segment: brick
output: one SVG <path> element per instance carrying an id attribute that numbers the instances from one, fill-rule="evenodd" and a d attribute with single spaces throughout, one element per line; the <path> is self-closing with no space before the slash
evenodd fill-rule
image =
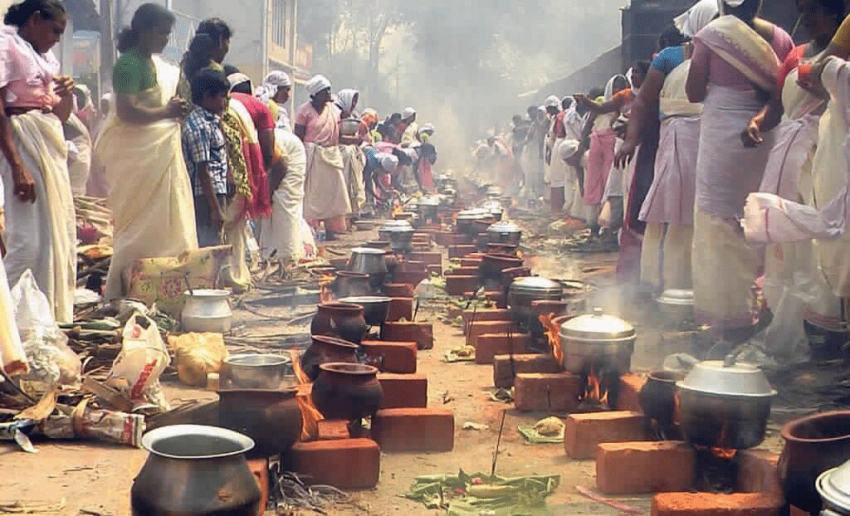
<path id="1" fill-rule="evenodd" d="M 441 252 L 423 252 L 419 253 L 410 253 L 410 259 L 412 260 L 424 262 L 427 265 L 442 265 L 442 260 L 443 260 Z"/>
<path id="2" fill-rule="evenodd" d="M 408 260 L 400 261 L 396 269 L 397 272 L 424 272 L 427 270 L 425 262 Z"/>
<path id="3" fill-rule="evenodd" d="M 737 478 L 736 493 L 765 493 L 770 494 L 784 502 L 784 494 L 777 470 L 777 466 L 779 457 L 769 453 L 751 450 L 737 452 Z"/>
<path id="4" fill-rule="evenodd" d="M 494 359 L 493 363 L 494 373 L 494 386 L 502 388 L 511 388 L 514 384 L 514 375 L 524 373 L 556 373 L 557 367 L 554 359 L 551 355 L 545 354 L 523 354 L 519 355 L 497 355 Z"/>
<path id="5" fill-rule="evenodd" d="M 478 286 L 478 276 L 476 275 L 470 276 L 450 275 L 445 277 L 446 283 L 446 293 L 451 296 L 463 296 L 467 291 L 476 290 Z"/>
<path id="6" fill-rule="evenodd" d="M 470 242 L 469 238 L 465 235 L 448 232 L 442 232 L 444 233 L 439 233 L 435 236 L 435 240 L 439 246 L 448 247 L 459 245 L 466 245 Z"/>
<path id="7" fill-rule="evenodd" d="M 631 374 L 626 374 L 621 377 L 620 382 L 620 389 L 618 393 L 616 404 L 616 409 L 638 412 L 643 412 L 638 395 L 643 386 L 646 382 L 646 378 L 642 376 Z"/>
<path id="8" fill-rule="evenodd" d="M 392 409 L 379 411 L 373 419 L 371 429 L 373 437 L 385 452 L 445 452 L 453 450 L 454 438 L 454 415 L 452 409 L 436 409 L 420 408 L 418 409 Z"/>
<path id="9" fill-rule="evenodd" d="M 412 408 L 423 408 L 427 407 L 428 395 L 428 381 L 426 376 L 422 374 L 408 374 L 378 373 L 378 379 L 382 387 L 383 395 L 383 401 L 381 409 Z"/>
<path id="10" fill-rule="evenodd" d="M 412 287 L 408 284 L 404 283 L 391 283 L 384 285 L 383 290 L 386 295 L 392 297 L 413 297 L 414 292 Z"/>
<path id="11" fill-rule="evenodd" d="M 790 506 L 790 516 L 809 516 L 810 512 L 800 509 L 795 506 Z"/>
<path id="12" fill-rule="evenodd" d="M 377 485 L 380 475 L 380 448 L 376 442 L 368 439 L 349 439 L 343 440 L 305 442 L 295 444 L 288 455 L 289 470 L 307 478 L 311 484 L 331 485 L 340 489 L 371 489 Z"/>
<path id="13" fill-rule="evenodd" d="M 579 397 L 583 389 L 583 383 L 580 376 L 572 375 L 568 373 L 524 373 L 516 375 L 514 401 L 516 409 L 523 412 L 571 412 L 577 409 L 579 404 Z"/>
<path id="14" fill-rule="evenodd" d="M 349 421 L 343 420 L 322 420 L 318 422 L 318 440 L 342 440 L 351 438 L 349 427 Z"/>
<path id="15" fill-rule="evenodd" d="M 434 345 L 433 328 L 433 323 L 405 322 L 386 322 L 382 331 L 382 340 L 392 342 L 416 342 L 419 350 L 425 350 L 432 349 Z"/>
<path id="16" fill-rule="evenodd" d="M 473 257 L 472 255 L 468 255 L 468 256 L 461 258 L 461 267 L 473 267 L 477 270 L 480 265 L 483 259 L 479 257 Z"/>
<path id="17" fill-rule="evenodd" d="M 448 247 L 448 255 L 449 259 L 457 258 L 461 258 L 469 254 L 473 253 L 477 251 L 477 247 L 474 245 L 465 244 L 463 245 L 453 245 Z"/>
<path id="18" fill-rule="evenodd" d="M 389 307 L 387 321 L 392 322 L 396 322 L 402 319 L 409 321 L 413 318 L 413 297 L 392 297 Z"/>
<path id="19" fill-rule="evenodd" d="M 495 356 L 500 355 L 504 355 L 512 353 L 517 354 L 522 354 L 527 353 L 531 340 L 529 334 L 511 334 L 503 333 L 501 334 L 489 334 L 479 335 L 476 341 L 476 363 L 484 365 L 492 365 Z"/>
<path id="20" fill-rule="evenodd" d="M 260 508 L 257 514 L 259 516 L 265 515 L 266 503 L 269 497 L 269 462 L 268 458 L 261 458 L 259 459 L 251 459 L 247 460 L 249 468 L 254 476 L 261 493 L 261 501 Z"/>
<path id="21" fill-rule="evenodd" d="M 565 430 L 564 448 L 567 455 L 573 459 L 589 459 L 596 458 L 599 443 L 610 443 L 636 441 L 646 441 L 650 439 L 645 427 L 644 415 L 629 411 L 612 411 L 582 414 L 572 414 L 566 419 Z"/>
<path id="22" fill-rule="evenodd" d="M 456 267 L 446 272 L 446 277 L 457 276 L 478 276 L 478 267 Z"/>
<path id="23" fill-rule="evenodd" d="M 430 251 L 431 247 L 431 243 L 419 243 L 414 241 L 412 247 L 411 251 L 414 252 L 426 252 Z"/>
<path id="24" fill-rule="evenodd" d="M 517 324 L 511 321 L 481 321 L 475 320 L 468 325 L 467 338 L 467 342 L 476 347 L 476 342 L 479 335 L 487 334 L 514 333 L 519 334 L 519 329 Z"/>
<path id="25" fill-rule="evenodd" d="M 604 443 L 599 445 L 596 460 L 597 487 L 605 494 L 635 494 L 659 492 L 686 492 L 692 487 L 695 471 L 695 451 L 685 443 L 676 441 L 657 442 Z"/>
<path id="26" fill-rule="evenodd" d="M 408 284 L 414 289 L 423 281 L 429 277 L 428 271 L 416 272 L 403 272 L 398 270 L 393 273 L 393 282 L 397 284 Z"/>
<path id="27" fill-rule="evenodd" d="M 496 308 L 484 309 L 479 308 L 474 310 L 470 309 L 464 310 L 462 315 L 463 319 L 463 331 L 465 335 L 468 330 L 467 325 L 472 321 L 482 322 L 489 321 L 511 321 L 511 313 L 509 310 Z"/>
<path id="28" fill-rule="evenodd" d="M 417 372 L 417 359 L 418 349 L 416 342 L 365 341 L 361 343 L 361 347 L 368 357 L 374 361 L 380 362 L 382 372 L 401 374 L 412 374 Z"/>
<path id="29" fill-rule="evenodd" d="M 777 499 L 767 494 L 744 494 L 738 493 L 726 495 L 722 494 L 676 492 L 678 493 L 664 493 L 658 494 L 653 497 L 651 509 L 651 516 L 782 516 L 784 507 L 784 503 L 777 505 Z"/>

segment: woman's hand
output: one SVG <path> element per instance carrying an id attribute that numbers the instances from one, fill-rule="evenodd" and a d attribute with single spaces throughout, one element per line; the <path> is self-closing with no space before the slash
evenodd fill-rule
<path id="1" fill-rule="evenodd" d="M 744 147 L 751 148 L 756 147 L 765 141 L 762 135 L 760 125 L 754 117 L 749 122 L 745 130 L 741 133 L 741 137 Z"/>
<path id="2" fill-rule="evenodd" d="M 75 86 L 75 82 L 72 77 L 65 75 L 60 75 L 55 77 L 54 78 L 54 93 L 61 98 L 65 98 L 71 95 L 73 91 Z"/>
<path id="3" fill-rule="evenodd" d="M 25 202 L 34 203 L 36 200 L 35 184 L 30 173 L 23 164 L 21 164 L 12 166 L 12 176 L 15 195 L 21 202 Z"/>
<path id="4" fill-rule="evenodd" d="M 185 117 L 190 113 L 191 105 L 185 100 L 178 97 L 173 97 L 166 106 L 166 118 L 180 119 Z"/>
<path id="5" fill-rule="evenodd" d="M 628 142 L 624 142 L 619 151 L 616 153 L 614 162 L 616 167 L 621 169 L 625 169 L 628 164 L 634 157 L 636 150 L 636 146 L 633 144 Z"/>

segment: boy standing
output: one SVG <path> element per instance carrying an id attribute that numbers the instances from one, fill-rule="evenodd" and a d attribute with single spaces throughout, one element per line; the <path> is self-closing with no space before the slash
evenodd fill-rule
<path id="1" fill-rule="evenodd" d="M 196 74 L 191 83 L 192 99 L 195 106 L 185 123 L 182 132 L 182 144 L 184 156 L 193 186 L 198 239 L 200 247 L 209 247 L 221 244 L 224 215 L 228 201 L 228 165 L 226 143 L 220 118 L 227 108 L 229 84 L 223 72 L 211 69 L 203 69 Z"/>

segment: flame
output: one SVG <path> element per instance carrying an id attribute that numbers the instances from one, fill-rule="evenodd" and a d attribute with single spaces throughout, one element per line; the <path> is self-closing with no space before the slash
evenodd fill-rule
<path id="1" fill-rule="evenodd" d="M 516 252 L 516 257 L 522 260 L 524 257 L 524 253 L 519 249 L 517 249 Z"/>
<path id="2" fill-rule="evenodd" d="M 333 300 L 333 294 L 331 286 L 334 281 L 335 277 L 334 273 L 323 273 L 320 277 L 319 282 L 320 294 L 320 303 L 327 303 Z"/>
<path id="3" fill-rule="evenodd" d="M 560 337 L 560 327 L 552 321 L 555 317 L 555 313 L 544 314 L 537 316 L 545 331 L 546 336 L 556 362 L 556 366 L 559 370 L 563 370 L 564 358 L 564 354 L 561 346 Z"/>
<path id="4" fill-rule="evenodd" d="M 583 400 L 597 401 L 600 405 L 608 405 L 608 389 L 603 387 L 600 377 L 596 373 L 595 369 L 592 366 L 590 372 L 587 377 L 587 383 L 585 388 L 585 392 Z"/>
<path id="5" fill-rule="evenodd" d="M 721 459 L 731 460 L 737 455 L 737 449 L 731 448 L 723 448 L 722 446 L 725 445 L 728 438 L 728 421 L 724 419 L 717 442 L 720 446 L 711 448 L 712 455 Z"/>
<path id="6" fill-rule="evenodd" d="M 674 396 L 674 401 L 673 424 L 680 424 L 680 407 L 681 403 L 680 396 L 677 391 Z"/>
<path id="7" fill-rule="evenodd" d="M 296 395 L 297 402 L 302 415 L 302 427 L 300 439 L 304 442 L 318 438 L 318 422 L 324 419 L 323 415 L 319 412 L 312 400 L 311 394 L 307 393 Z M 293 351 L 290 354 L 292 361 L 294 374 L 300 385 L 307 385 L 311 383 L 309 378 L 301 366 L 301 361 L 297 352 Z"/>
<path id="8" fill-rule="evenodd" d="M 403 213 L 404 209 L 403 208 L 400 204 L 395 204 L 397 205 L 394 205 L 391 213 L 393 220 L 398 214 Z"/>

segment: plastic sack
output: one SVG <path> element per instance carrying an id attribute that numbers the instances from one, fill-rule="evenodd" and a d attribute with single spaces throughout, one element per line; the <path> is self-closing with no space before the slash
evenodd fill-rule
<path id="1" fill-rule="evenodd" d="M 26 355 L 15 318 L 15 305 L 12 300 L 4 267 L 0 259 L 0 316 L 3 320 L 0 320 L 0 368 L 8 375 L 16 375 L 27 373 L 29 368 Z"/>
<path id="2" fill-rule="evenodd" d="M 45 392 L 60 386 L 79 387 L 82 367 L 79 357 L 67 346 L 68 339 L 52 318 L 50 304 L 45 294 L 40 291 L 31 270 L 26 270 L 10 293 L 15 310 L 15 318 L 31 372 L 20 377 L 27 384 L 26 388 L 35 392 Z"/>
<path id="3" fill-rule="evenodd" d="M 174 351 L 179 380 L 188 386 L 205 387 L 208 373 L 220 373 L 223 361 L 228 355 L 222 335 L 217 333 L 189 333 L 174 337 L 169 337 L 169 345 Z"/>
<path id="4" fill-rule="evenodd" d="M 106 382 L 120 391 L 137 406 L 149 404 L 155 405 L 161 411 L 171 410 L 166 400 L 158 379 L 171 362 L 169 353 L 160 335 L 157 324 L 145 315 L 138 313 L 128 319 L 123 331 L 123 342 L 121 351 L 113 363 Z"/>

